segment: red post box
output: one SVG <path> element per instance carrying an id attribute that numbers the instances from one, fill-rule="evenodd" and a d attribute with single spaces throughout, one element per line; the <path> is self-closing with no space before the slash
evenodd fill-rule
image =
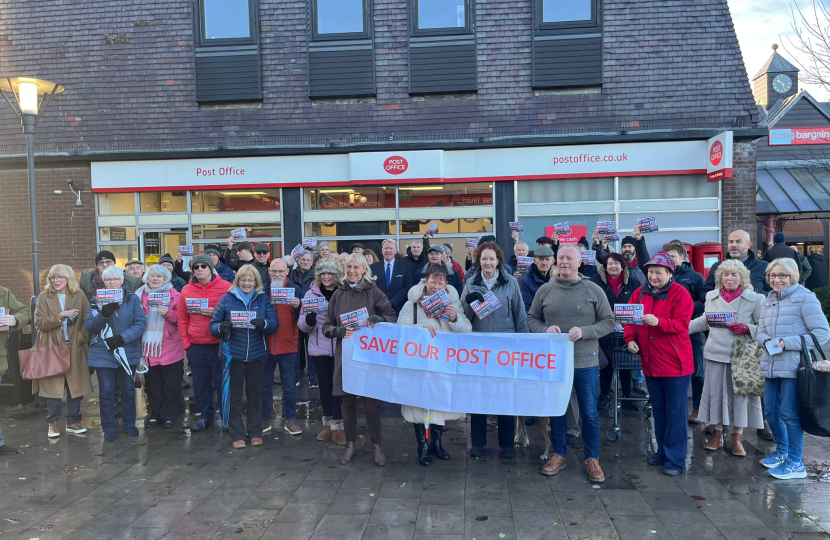
<path id="1" fill-rule="evenodd" d="M 713 265 L 723 259 L 723 249 L 721 244 L 712 242 L 704 242 L 693 245 L 693 268 L 700 273 L 707 279 L 709 272 Z"/>
<path id="2" fill-rule="evenodd" d="M 683 243 L 683 244 L 687 252 L 687 259 L 690 264 L 693 264 L 694 260 L 693 256 L 694 250 L 692 245 L 688 243 L 684 242 Z"/>

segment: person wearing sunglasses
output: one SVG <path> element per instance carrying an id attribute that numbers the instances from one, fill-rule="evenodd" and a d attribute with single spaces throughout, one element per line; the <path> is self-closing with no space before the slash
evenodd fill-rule
<path id="1" fill-rule="evenodd" d="M 177 321 L 179 332 L 192 374 L 195 401 L 200 413 L 200 419 L 191 426 L 191 432 L 201 432 L 213 426 L 216 409 L 214 407 L 214 389 L 221 391 L 219 402 L 221 408 L 222 368 L 219 358 L 219 338 L 211 334 L 209 324 L 215 308 L 223 296 L 229 291 L 231 284 L 213 272 L 214 266 L 211 257 L 206 254 L 198 254 L 191 261 L 192 276 L 189 283 L 183 288 L 179 297 L 178 316 Z M 204 303 L 201 307 L 188 306 L 188 300 Z"/>
<path id="2" fill-rule="evenodd" d="M 96 290 L 105 288 L 102 277 L 103 272 L 116 264 L 115 255 L 110 251 L 106 250 L 102 250 L 95 256 L 95 268 L 92 270 L 84 271 L 79 281 L 79 286 L 86 296 L 90 303 L 95 303 Z M 124 274 L 124 286 L 126 290 L 133 293 L 140 288 L 143 284 L 142 280 L 133 276 Z"/>

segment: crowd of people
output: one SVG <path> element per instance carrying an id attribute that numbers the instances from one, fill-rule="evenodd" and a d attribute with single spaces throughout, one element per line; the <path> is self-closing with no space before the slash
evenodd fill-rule
<path id="1" fill-rule="evenodd" d="M 71 354 L 67 373 L 33 381 L 33 391 L 47 401 L 47 437 L 60 438 L 64 396 L 66 402 L 65 433 L 85 433 L 80 410 L 83 397 L 93 394 L 92 373 L 97 377 L 103 438 L 110 442 L 118 436 L 118 416 L 126 434 L 137 437 L 135 391 L 136 377 L 143 377 L 149 409 L 145 427 L 174 428 L 182 418 L 186 357 L 199 416 L 190 432 L 201 432 L 216 427 L 228 432 L 233 449 L 263 445 L 263 434 L 273 429 L 274 384 L 282 385 L 282 429 L 294 437 L 304 431 L 297 421 L 297 387 L 305 364 L 310 387 L 319 388 L 323 428 L 315 437 L 345 447 L 339 463 L 354 461 L 358 452 L 357 405 L 363 403 L 374 463 L 386 465 L 378 400 L 343 391 L 343 345 L 356 331 L 342 322 L 340 316 L 365 307 L 370 327 L 382 322 L 421 326 L 431 333 L 565 333 L 574 344 L 574 378 L 568 412 L 550 419 L 551 454 L 540 473 L 554 476 L 567 465 L 567 445 L 582 435 L 586 476 L 594 484 L 606 480 L 599 460 L 600 424 L 598 411 L 610 405 L 615 372 L 621 398 L 637 394 L 652 403 L 656 447 L 646 460 L 668 475 L 682 474 L 686 466 L 689 424 L 705 424 L 708 437 L 702 448 L 714 452 L 728 439 L 732 456 L 746 456 L 741 437 L 747 427 L 776 442 L 774 450 L 761 461 L 774 478 L 804 478 L 803 435 L 796 408 L 796 373 L 802 347 L 820 346 L 830 339 L 830 326 L 815 295 L 804 284 L 809 262 L 784 244 L 783 234 L 761 260 L 752 249 L 749 233 L 739 230 L 729 233 L 724 260 L 712 266 L 706 279 L 691 267 L 684 243 L 674 239 L 651 257 L 641 230 L 623 238 L 619 254 L 596 232 L 590 246 L 596 253 L 595 265 L 583 261 L 581 251 L 590 247 L 586 238 L 573 245 L 542 236 L 533 250 L 516 236 L 509 261 L 492 235 L 483 236 L 476 247 L 468 246 L 463 266 L 452 258 L 453 246 L 417 239 L 401 254 L 394 238 L 382 241 L 380 255 L 356 242 L 349 253 L 337 253 L 323 240 L 297 257 L 271 258 L 271 246 L 229 239 L 225 250 L 211 244 L 190 260 L 187 271 L 181 257 L 164 256 L 147 268 L 139 261 L 129 261 L 122 271 L 109 250 L 97 253 L 94 269 L 80 274 L 62 263 L 51 267 L 33 313 L 8 290 L 0 287 L 0 374 L 7 370 L 5 341 L 9 331 L 33 323 L 39 345 L 66 344 Z M 403 405 L 402 417 L 414 425 L 418 463 L 451 459 L 441 440 L 446 421 L 465 419 L 465 411 L 430 411 Z M 515 417 L 497 416 L 497 440 L 503 458 L 514 458 Z M 470 457 L 484 456 L 487 444 L 487 416 L 471 414 Z M 615 304 L 642 304 L 641 323 L 620 325 L 614 318 Z M 428 317 L 420 301 L 445 290 L 450 300 L 441 317 Z M 641 370 L 614 370 L 619 345 L 641 359 Z M 491 292 L 502 305 L 483 319 L 471 307 Z M 756 369 L 734 370 L 736 351 L 748 351 L 759 359 Z M 121 289 L 121 301 L 103 303 L 96 297 L 101 289 Z M 287 302 L 271 302 L 271 287 L 293 290 Z M 733 323 L 713 326 L 707 314 L 733 313 Z M 301 299 L 317 299 L 322 307 L 304 313 Z M 17 454 L 0 433 L 0 456 Z M 744 389 L 761 380 L 763 396 Z M 532 257 L 530 268 L 521 268 L 519 257 Z"/>

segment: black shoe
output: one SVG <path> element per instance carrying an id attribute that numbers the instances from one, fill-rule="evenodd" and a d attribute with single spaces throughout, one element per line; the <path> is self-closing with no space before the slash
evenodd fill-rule
<path id="1" fill-rule="evenodd" d="M 425 424 L 415 423 L 414 426 L 417 444 L 418 460 L 421 466 L 429 466 L 431 463 L 429 448 L 426 438 Z"/>
<path id="2" fill-rule="evenodd" d="M 477 458 L 482 456 L 484 455 L 484 451 L 483 447 L 477 446 L 471 446 L 471 448 L 469 452 L 469 456 L 473 458 Z"/>
<path id="3" fill-rule="evenodd" d="M 652 466 L 663 466 L 665 462 L 665 459 L 655 453 L 647 458 L 647 463 Z"/>
<path id="4" fill-rule="evenodd" d="M 597 409 L 602 410 L 607 409 L 611 404 L 611 399 L 609 394 L 604 394 L 599 396 L 597 403 Z"/>
<path id="5" fill-rule="evenodd" d="M 202 419 L 196 422 L 191 428 L 191 432 L 198 432 L 203 431 L 211 427 L 212 427 L 213 423 Z"/>
<path id="6" fill-rule="evenodd" d="M 633 386 L 633 391 L 638 394 L 644 395 L 648 395 L 648 391 L 644 382 L 638 382 L 640 383 L 635 383 Z"/>
<path id="7" fill-rule="evenodd" d="M 774 441 L 774 438 L 771 432 L 771 431 L 764 429 L 757 429 L 756 432 L 758 437 L 763 440 L 768 441 Z"/>
<path id="8" fill-rule="evenodd" d="M 2 445 L 1 447 L 0 445 L 0 456 L 11 456 L 16 455 L 20 452 L 18 450 L 10 446 L 6 445 Z"/>
<path id="9" fill-rule="evenodd" d="M 569 446 L 576 446 L 578 443 L 578 437 L 567 433 L 566 438 L 566 444 Z"/>
<path id="10" fill-rule="evenodd" d="M 156 418 L 151 418 L 147 421 L 146 426 L 149 427 L 153 427 L 158 425 L 160 421 Z"/>
<path id="11" fill-rule="evenodd" d="M 526 426 L 535 425 L 538 421 L 537 417 L 533 416 L 529 417 L 524 417 L 524 422 Z"/>
<path id="12" fill-rule="evenodd" d="M 436 456 L 440 460 L 449 460 L 450 458 L 449 454 L 444 449 L 442 446 L 442 438 L 444 426 L 436 425 L 430 426 L 430 434 L 431 444 L 430 453 Z"/>
<path id="13" fill-rule="evenodd" d="M 170 429 L 168 428 L 172 428 L 175 424 L 177 422 L 173 421 L 165 421 L 164 423 L 164 427 Z"/>
<path id="14" fill-rule="evenodd" d="M 502 458 L 507 459 L 512 459 L 516 457 L 516 452 L 514 447 L 512 446 L 506 446 L 501 448 L 502 452 Z"/>

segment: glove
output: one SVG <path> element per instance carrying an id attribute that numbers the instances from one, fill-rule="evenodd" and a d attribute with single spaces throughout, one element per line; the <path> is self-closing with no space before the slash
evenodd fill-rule
<path id="1" fill-rule="evenodd" d="M 484 302 L 484 298 L 482 294 L 479 292 L 473 292 L 468 294 L 465 298 L 465 300 L 467 304 L 471 304 L 476 301 L 483 302 Z"/>
<path id="2" fill-rule="evenodd" d="M 336 328 L 334 333 L 336 338 L 342 339 L 345 338 L 348 329 L 344 326 L 342 326 Z"/>
<path id="3" fill-rule="evenodd" d="M 376 324 L 386 322 L 386 320 L 383 316 L 377 315 L 370 315 L 367 320 L 368 322 L 372 324 Z"/>
<path id="4" fill-rule="evenodd" d="M 255 318 L 250 321 L 250 323 L 255 329 L 260 330 L 264 329 L 266 325 L 266 321 L 263 319 L 259 318 Z"/>
<path id="5" fill-rule="evenodd" d="M 305 317 L 305 321 L 308 326 L 312 326 L 312 327 L 316 325 L 316 313 L 307 313 Z"/>
<path id="6" fill-rule="evenodd" d="M 220 333 L 225 334 L 229 334 L 231 331 L 233 327 L 231 322 L 228 321 L 224 321 L 220 323 L 219 327 Z"/>
<path id="7" fill-rule="evenodd" d="M 120 308 L 120 304 L 116 302 L 112 302 L 104 305 L 101 309 L 101 313 L 103 317 L 108 318 L 112 316 Z"/>
<path id="8" fill-rule="evenodd" d="M 123 337 L 119 335 L 114 335 L 104 340 L 107 346 L 110 351 L 117 349 L 125 344 Z M 110 303 L 106 305 L 111 305 Z"/>
<path id="9" fill-rule="evenodd" d="M 727 324 L 727 328 L 731 331 L 736 335 L 751 335 L 750 329 L 746 324 L 740 323 Z"/>

